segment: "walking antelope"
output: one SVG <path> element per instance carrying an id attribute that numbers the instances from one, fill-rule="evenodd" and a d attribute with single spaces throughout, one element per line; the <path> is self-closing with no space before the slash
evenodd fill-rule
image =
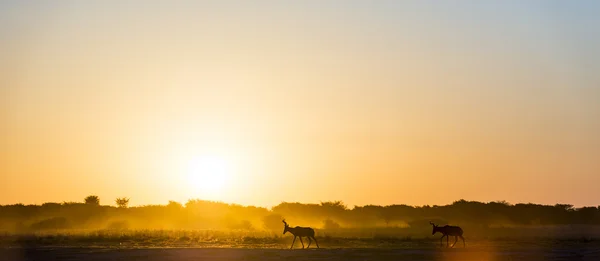
<path id="1" fill-rule="evenodd" d="M 318 242 L 317 241 L 315 237 L 314 238 L 315 233 L 313 229 L 309 227 L 301 227 L 297 226 L 295 227 L 291 227 L 286 223 L 285 219 L 281 221 L 284 223 L 284 227 L 283 234 L 286 234 L 286 232 L 290 232 L 293 236 L 294 234 L 294 239 L 290 248 L 291 249 L 292 249 L 296 239 L 296 237 L 299 237 L 302 244 L 302 248 L 304 248 L 304 243 L 303 245 L 302 237 L 307 237 L 309 241 L 307 248 L 309 247 L 312 241 L 311 238 L 314 239 L 315 243 L 317 244 L 317 248 L 319 248 Z"/>
<path id="2" fill-rule="evenodd" d="M 464 248 L 466 246 L 465 241 L 462 235 L 463 235 L 463 231 L 460 227 L 456 226 L 451 226 L 445 225 L 447 226 L 440 227 L 431 222 L 430 223 L 433 227 L 432 235 L 435 235 L 435 233 L 439 232 L 443 234 L 443 235 L 440 239 L 440 246 L 442 246 L 442 241 L 445 236 L 447 240 L 447 248 L 449 244 L 448 240 L 449 236 L 453 236 L 455 237 L 455 241 L 452 246 L 453 248 L 457 241 L 459 236 L 462 239 Z"/>

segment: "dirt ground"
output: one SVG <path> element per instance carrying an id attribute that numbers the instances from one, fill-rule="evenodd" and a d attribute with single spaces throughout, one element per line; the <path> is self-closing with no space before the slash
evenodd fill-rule
<path id="1" fill-rule="evenodd" d="M 262 260 L 394 260 L 420 260 L 466 261 L 521 260 L 525 261 L 536 260 L 548 260 L 552 261 L 565 260 L 600 260 L 600 248 L 598 244 L 586 245 L 569 245 L 562 247 L 545 247 L 537 245 L 520 245 L 516 244 L 496 247 L 476 246 L 472 247 L 448 249 L 442 248 L 343 248 L 299 249 L 239 248 L 150 248 L 134 249 L 75 247 L 45 247 L 29 248 L 17 247 L 0 249 L 0 260 L 13 260 L 17 261 L 42 260 L 143 260 L 151 261 L 158 260 Z"/>

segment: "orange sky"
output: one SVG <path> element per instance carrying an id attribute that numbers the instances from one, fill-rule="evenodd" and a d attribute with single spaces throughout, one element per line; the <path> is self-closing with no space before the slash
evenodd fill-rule
<path id="1" fill-rule="evenodd" d="M 44 4 L 0 3 L 0 204 L 80 201 L 89 194 L 99 194 L 103 204 L 112 204 L 115 197 L 129 196 L 133 205 L 154 204 L 198 198 L 272 207 L 282 201 L 315 202 L 340 199 L 350 205 L 377 204 L 445 204 L 461 198 L 471 200 L 598 205 L 600 174 L 600 58 L 598 30 L 597 3 L 562 6 L 556 3 L 517 5 L 510 3 L 439 4 L 382 2 L 281 3 L 277 2 L 236 3 L 148 3 L 143 6 L 100 2 L 66 2 L 52 6 Z"/>

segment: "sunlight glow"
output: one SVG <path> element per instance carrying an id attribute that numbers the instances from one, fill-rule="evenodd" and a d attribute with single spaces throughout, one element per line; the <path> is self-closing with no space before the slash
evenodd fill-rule
<path id="1" fill-rule="evenodd" d="M 192 159 L 188 162 L 187 177 L 188 185 L 192 187 L 193 190 L 200 190 L 197 192 L 207 195 L 213 196 L 218 196 L 219 192 L 226 186 L 231 174 L 231 167 L 227 161 L 224 158 L 212 156 L 203 156 Z"/>

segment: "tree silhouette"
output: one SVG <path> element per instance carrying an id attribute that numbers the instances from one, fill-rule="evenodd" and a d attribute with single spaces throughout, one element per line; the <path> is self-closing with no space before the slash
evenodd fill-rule
<path id="1" fill-rule="evenodd" d="M 391 205 L 385 206 L 372 205 L 347 207 L 341 202 L 323 202 L 319 204 L 309 204 L 284 202 L 269 209 L 261 207 L 247 206 L 195 199 L 187 202 L 184 207 L 179 202 L 171 201 L 167 204 L 139 206 L 128 208 L 129 198 L 117 198 L 111 206 L 99 206 L 99 196 L 92 195 L 85 198 L 85 202 L 45 203 L 41 205 L 26 205 L 22 204 L 0 205 L 0 231 L 24 232 L 48 229 L 115 229 L 128 228 L 130 223 L 133 227 L 144 229 L 164 228 L 181 229 L 263 229 L 281 235 L 283 225 L 281 221 L 284 217 L 298 225 L 319 227 L 334 233 L 351 233 L 347 236 L 363 233 L 354 228 L 376 229 L 382 226 L 388 226 L 383 230 L 373 230 L 388 235 L 406 235 L 430 231 L 430 222 L 442 225 L 462 225 L 469 234 L 508 236 L 561 234 L 562 229 L 558 232 L 549 232 L 536 227 L 524 228 L 525 226 L 583 225 L 600 225 L 600 207 L 575 207 L 568 204 L 546 205 L 527 203 L 511 204 L 505 201 L 483 202 L 460 200 L 448 205 L 432 206 Z M 568 230 L 574 235 L 580 232 L 573 232 L 576 226 Z"/>
<path id="2" fill-rule="evenodd" d="M 115 201 L 115 202 L 119 208 L 127 208 L 129 203 L 129 198 L 122 197 L 124 198 L 117 198 Z"/>
<path id="3" fill-rule="evenodd" d="M 167 206 L 167 208 L 171 209 L 180 210 L 178 209 L 183 209 L 183 205 L 180 203 L 176 201 L 170 200 L 169 201 L 169 202 Z"/>
<path id="4" fill-rule="evenodd" d="M 100 200 L 98 196 L 94 195 L 89 195 L 91 196 L 88 196 L 84 199 L 85 203 L 85 204 L 94 205 L 98 205 L 100 204 Z"/>

